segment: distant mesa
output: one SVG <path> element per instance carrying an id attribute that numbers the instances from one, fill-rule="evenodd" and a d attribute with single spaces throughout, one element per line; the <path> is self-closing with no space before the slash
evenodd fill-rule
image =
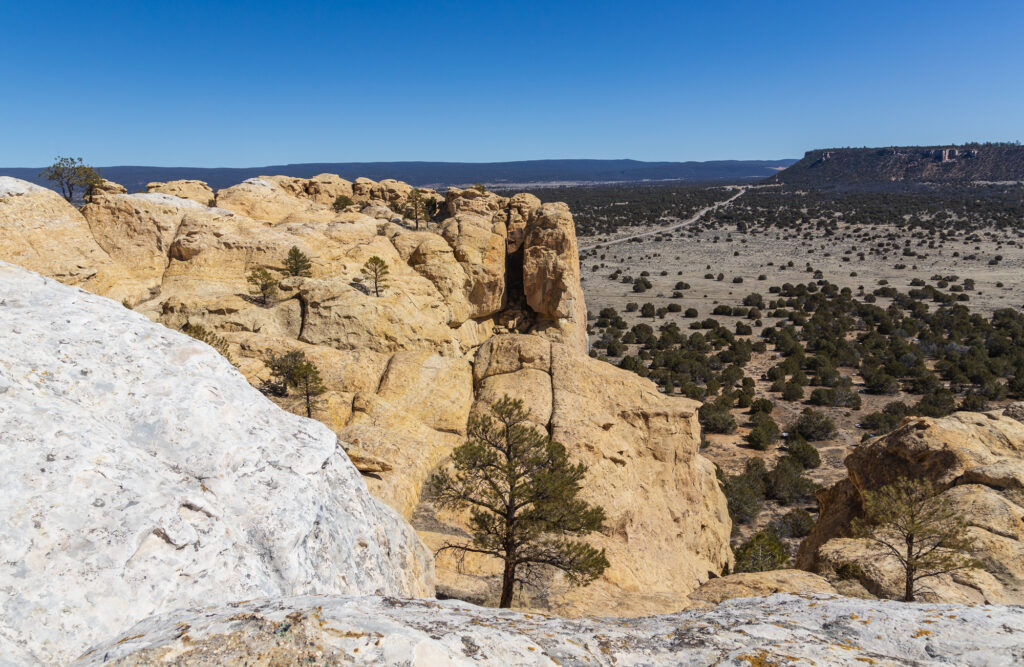
<path id="1" fill-rule="evenodd" d="M 921 146 L 874 148 L 833 148 L 808 151 L 802 159 L 770 178 L 768 182 L 807 187 L 835 187 L 889 184 L 992 182 L 1024 181 L 1024 146 L 1014 143 L 973 143 L 960 146 Z"/>

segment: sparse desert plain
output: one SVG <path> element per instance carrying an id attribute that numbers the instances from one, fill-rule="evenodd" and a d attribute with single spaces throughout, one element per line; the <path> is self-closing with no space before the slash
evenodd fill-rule
<path id="1" fill-rule="evenodd" d="M 787 314 L 762 307 L 758 317 L 730 315 L 722 307 L 741 308 L 752 293 L 768 302 L 779 295 L 771 292 L 787 284 L 831 284 L 861 300 L 870 299 L 881 308 L 895 307 L 885 288 L 904 293 L 931 287 L 948 295 L 951 303 L 988 318 L 1001 309 L 1020 309 L 1024 301 L 1020 280 L 1024 259 L 1020 218 L 998 201 L 969 214 L 946 202 L 965 195 L 940 188 L 909 194 L 880 194 L 863 209 L 857 206 L 872 195 L 811 197 L 804 191 L 764 184 L 709 187 L 707 198 L 718 201 L 685 219 L 669 215 L 653 224 L 628 225 L 621 212 L 629 203 L 615 202 L 616 226 L 608 232 L 580 238 L 582 283 L 590 316 L 592 353 L 620 366 L 624 356 L 640 354 L 643 344 L 628 342 L 612 354 L 601 344 L 610 338 L 601 314 L 612 308 L 631 330 L 636 325 L 652 326 L 656 337 L 664 325 L 675 324 L 687 336 L 696 323 L 712 318 L 739 339 L 758 342 L 767 328 L 780 329 L 790 322 Z M 813 377 L 799 399 L 787 400 L 769 378 L 770 370 L 784 358 L 769 341 L 764 350 L 753 350 L 742 371 L 753 383 L 753 398 L 767 398 L 775 405 L 771 415 L 784 434 L 807 407 L 823 413 L 836 425 L 834 435 L 813 443 L 822 458 L 820 466 L 806 470 L 805 476 L 825 488 L 847 475 L 843 460 L 867 435 L 879 435 L 878 429 L 860 428 L 865 417 L 896 401 L 910 405 L 920 398 L 901 385 L 890 393 L 869 392 L 858 364 L 837 367 L 860 399 L 860 408 L 812 404 L 810 395 L 815 383 Z M 761 452 L 746 443 L 753 423 L 747 407 L 729 407 L 737 427 L 729 433 L 706 432 L 703 453 L 729 475 L 741 474 L 749 457 L 763 458 L 768 468 L 787 454 L 783 436 Z M 817 503 L 810 494 L 784 505 L 769 499 L 754 519 L 735 526 L 734 539 L 741 541 L 796 506 L 815 514 Z M 995 186 L 975 185 L 979 189 L 1020 193 L 1019 183 L 1005 183 Z M 985 410 L 1005 405 L 1011 400 L 1004 395 L 984 403 Z M 796 213 L 785 227 L 777 223 L 791 211 Z M 683 394 L 683 387 L 663 388 L 666 393 Z M 936 358 L 925 358 L 923 363 L 934 371 Z M 931 312 L 942 305 L 923 298 Z M 773 204 L 774 215 L 764 216 L 765 206 Z M 847 332 L 846 339 L 855 344 L 857 332 Z M 749 333 L 737 333 L 737 325 L 749 327 Z M 953 386 L 954 395 L 971 389 Z M 943 221 L 928 229 L 926 221 Z M 907 224 L 915 218 L 925 225 Z M 795 551 L 799 538 L 789 542 Z M 592 207 L 598 218 L 601 206 Z"/>

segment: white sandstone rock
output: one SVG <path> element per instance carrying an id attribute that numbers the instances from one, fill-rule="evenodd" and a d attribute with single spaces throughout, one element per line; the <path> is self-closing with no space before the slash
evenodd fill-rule
<path id="1" fill-rule="evenodd" d="M 332 432 L 320 423 L 284 412 L 263 397 L 214 349 L 154 323 L 114 302 L 0 262 L 0 498 L 0 662 L 54 664 L 71 660 L 89 646 L 154 613 L 177 608 L 273 596 L 312 594 L 432 595 L 432 559 L 410 527 L 369 493 Z"/>
<path id="2" fill-rule="evenodd" d="M 305 664 L 392 665 L 427 667 L 454 665 L 617 665 L 917 665 L 930 664 L 1009 665 L 1024 661 L 1024 607 L 908 604 L 834 597 L 779 594 L 765 598 L 733 599 L 709 610 L 633 619 L 569 619 L 478 607 L 462 602 L 406 601 L 375 597 L 306 597 L 257 601 L 213 609 L 193 609 L 152 617 L 86 653 L 75 665 L 118 665 Z"/>

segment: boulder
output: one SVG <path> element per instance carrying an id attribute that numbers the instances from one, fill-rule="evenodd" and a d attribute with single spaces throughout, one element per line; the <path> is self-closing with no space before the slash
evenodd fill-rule
<path id="1" fill-rule="evenodd" d="M 1014 664 L 1024 661 L 1024 611 L 1021 607 L 924 605 L 780 594 L 765 598 L 730 600 L 712 609 L 638 619 L 569 619 L 477 607 L 456 601 L 400 600 L 376 597 L 296 597 L 170 612 L 149 618 L 91 648 L 74 665 L 178 665 L 245 664 L 255 665 L 318 664 L 430 666 L 465 665 L 650 665 L 835 665 Z"/>
<path id="2" fill-rule="evenodd" d="M 530 220 L 525 229 L 523 267 L 523 286 L 527 303 L 547 327 L 554 330 L 557 339 L 582 351 L 587 350 L 586 323 L 586 308 L 581 286 L 578 251 L 573 220 L 566 204 L 544 204 L 538 214 Z"/>
<path id="3" fill-rule="evenodd" d="M 938 485 L 947 501 L 969 522 L 968 533 L 975 543 L 974 557 L 982 567 L 930 579 L 920 597 L 932 601 L 1024 603 L 1024 423 L 996 413 L 961 412 L 939 419 L 916 417 L 906 419 L 897 429 L 854 450 L 845 460 L 849 477 L 818 493 L 820 512 L 816 526 L 802 544 L 797 557 L 797 566 L 832 576 L 853 572 L 861 584 L 874 595 L 898 598 L 902 593 L 902 575 L 895 562 L 866 540 L 851 538 L 850 521 L 860 515 L 864 492 L 878 489 L 902 476 L 927 479 Z"/>
<path id="4" fill-rule="evenodd" d="M 1003 415 L 1024 423 L 1024 402 L 1017 402 L 1009 405 L 1003 410 Z"/>
<path id="5" fill-rule="evenodd" d="M 299 179 L 282 176 L 261 176 L 249 179 L 240 184 L 218 191 L 216 195 L 216 205 L 250 218 L 272 222 L 329 222 L 338 216 L 332 209 L 333 200 L 321 184 L 313 187 L 314 195 L 306 190 L 311 187 L 308 179 Z M 343 184 L 338 184 L 339 195 L 345 192 Z"/>
<path id="6" fill-rule="evenodd" d="M 214 206 L 215 198 L 213 190 L 204 181 L 183 179 L 165 182 L 151 182 L 147 184 L 146 189 L 147 193 L 159 193 L 190 200 L 205 206 Z"/>
<path id="7" fill-rule="evenodd" d="M 0 260 L 12 262 L 30 270 L 37 271 L 67 284 L 79 286 L 102 293 L 112 290 L 124 275 L 124 271 L 103 249 L 95 240 L 86 220 L 79 211 L 56 192 L 18 179 L 0 176 Z"/>
<path id="8" fill-rule="evenodd" d="M 202 220 L 206 224 L 219 225 L 222 218 L 234 215 L 222 209 L 212 209 L 193 200 L 158 192 L 141 194 L 94 194 L 82 209 L 94 239 L 129 275 L 117 284 L 117 296 L 125 295 L 132 304 L 142 301 L 159 291 L 170 257 L 169 251 L 184 223 Z"/>
<path id="9" fill-rule="evenodd" d="M 702 585 L 688 596 L 693 600 L 717 605 L 726 600 L 737 598 L 763 597 L 779 593 L 786 593 L 806 595 L 811 594 L 836 594 L 835 588 L 823 577 L 801 570 L 789 569 L 761 572 L 739 573 L 713 579 Z"/>
<path id="10" fill-rule="evenodd" d="M 413 531 L 391 510 L 371 496 L 333 433 L 322 424 L 281 411 L 247 383 L 230 363 L 206 345 L 160 326 L 110 300 L 68 287 L 5 263 L 0 263 L 0 311 L 8 324 L 0 328 L 0 449 L 5 466 L 0 485 L 6 508 L 0 519 L 0 590 L 4 591 L 0 624 L 0 655 L 19 663 L 64 664 L 92 644 L 160 610 L 270 596 L 305 594 L 382 594 L 403 597 L 432 594 L 432 560 Z"/>

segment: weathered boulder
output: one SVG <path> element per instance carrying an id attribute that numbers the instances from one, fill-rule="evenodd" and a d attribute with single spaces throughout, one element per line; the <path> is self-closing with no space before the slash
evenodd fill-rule
<path id="1" fill-rule="evenodd" d="M 603 665 L 761 665 L 790 664 L 859 666 L 875 664 L 893 665 L 954 664 L 1015 664 L 1024 660 L 1024 609 L 1019 607 L 926 605 L 778 594 L 767 598 L 730 600 L 711 610 L 635 619 L 569 619 L 482 608 L 454 601 L 408 601 L 371 597 L 302 597 L 247 602 L 225 607 L 181 610 L 152 617 L 87 651 L 75 665 L 198 665 L 223 664 L 277 665 L 313 663 L 428 667 L 454 665 Z"/>
<path id="2" fill-rule="evenodd" d="M 581 286 L 578 250 L 572 217 L 566 204 L 544 204 L 539 213 L 529 221 L 525 228 L 523 268 L 523 287 L 528 305 L 547 325 L 560 333 L 559 340 L 581 351 L 586 351 L 586 308 Z"/>
<path id="3" fill-rule="evenodd" d="M 215 199 L 214 193 L 207 183 L 199 180 L 184 179 L 165 182 L 151 182 L 147 184 L 146 189 L 147 193 L 159 193 L 187 199 L 205 206 L 213 206 Z"/>
<path id="4" fill-rule="evenodd" d="M 1015 402 L 1003 409 L 1003 415 L 1024 423 L 1024 402 Z"/>
<path id="5" fill-rule="evenodd" d="M 690 599 L 715 605 L 729 599 L 740 598 L 763 597 L 779 593 L 786 593 L 806 595 L 811 594 L 836 594 L 835 588 L 824 578 L 806 571 L 791 569 L 784 569 L 761 572 L 739 573 L 712 579 L 689 595 Z"/>
<path id="6" fill-rule="evenodd" d="M 332 432 L 320 423 L 281 411 L 247 383 L 226 360 L 204 344 L 160 326 L 110 300 L 66 286 L 5 263 L 0 265 L 0 454 L 5 462 L 0 485 L 6 508 L 0 518 L 0 655 L 15 662 L 64 663 L 97 641 L 159 611 L 177 607 L 223 603 L 256 597 L 318 593 L 423 596 L 432 594 L 432 560 L 409 525 L 369 494 Z"/>
<path id="7" fill-rule="evenodd" d="M 123 270 L 96 242 L 85 219 L 77 209 L 54 191 L 18 179 L 0 176 L 0 259 L 8 261 L 55 278 L 65 283 L 80 286 L 103 293 L 112 288 L 123 275 Z"/>
<path id="8" fill-rule="evenodd" d="M 212 209 L 195 201 L 168 194 L 152 192 L 141 194 L 93 194 L 81 212 L 88 222 L 93 238 L 124 270 L 127 275 L 106 295 L 127 298 L 132 304 L 145 300 L 159 291 L 170 259 L 170 249 L 183 225 L 197 222 L 218 227 L 224 217 L 234 217 L 231 212 L 221 209 Z"/>
<path id="9" fill-rule="evenodd" d="M 976 548 L 974 556 L 983 567 L 930 579 L 921 599 L 937 601 L 1024 603 L 1024 423 L 995 413 L 960 412 L 940 419 L 910 417 L 894 431 L 854 450 L 846 459 L 848 478 L 817 494 L 821 508 L 817 524 L 801 546 L 796 565 L 832 576 L 836 572 L 854 572 L 862 585 L 875 595 L 898 598 L 902 592 L 903 576 L 895 562 L 866 540 L 851 538 L 850 521 L 860 515 L 863 493 L 883 486 L 902 476 L 929 479 L 943 490 L 943 496 L 967 520 Z"/>
<path id="10" fill-rule="evenodd" d="M 306 190 L 311 186 L 307 179 L 299 179 L 282 176 L 262 176 L 249 179 L 240 184 L 216 192 L 216 205 L 254 219 L 272 222 L 329 222 L 338 216 L 333 210 L 328 192 L 333 190 L 323 188 L 323 182 L 313 188 L 313 195 Z M 344 184 L 339 183 L 337 188 L 340 195 L 345 193 Z"/>

